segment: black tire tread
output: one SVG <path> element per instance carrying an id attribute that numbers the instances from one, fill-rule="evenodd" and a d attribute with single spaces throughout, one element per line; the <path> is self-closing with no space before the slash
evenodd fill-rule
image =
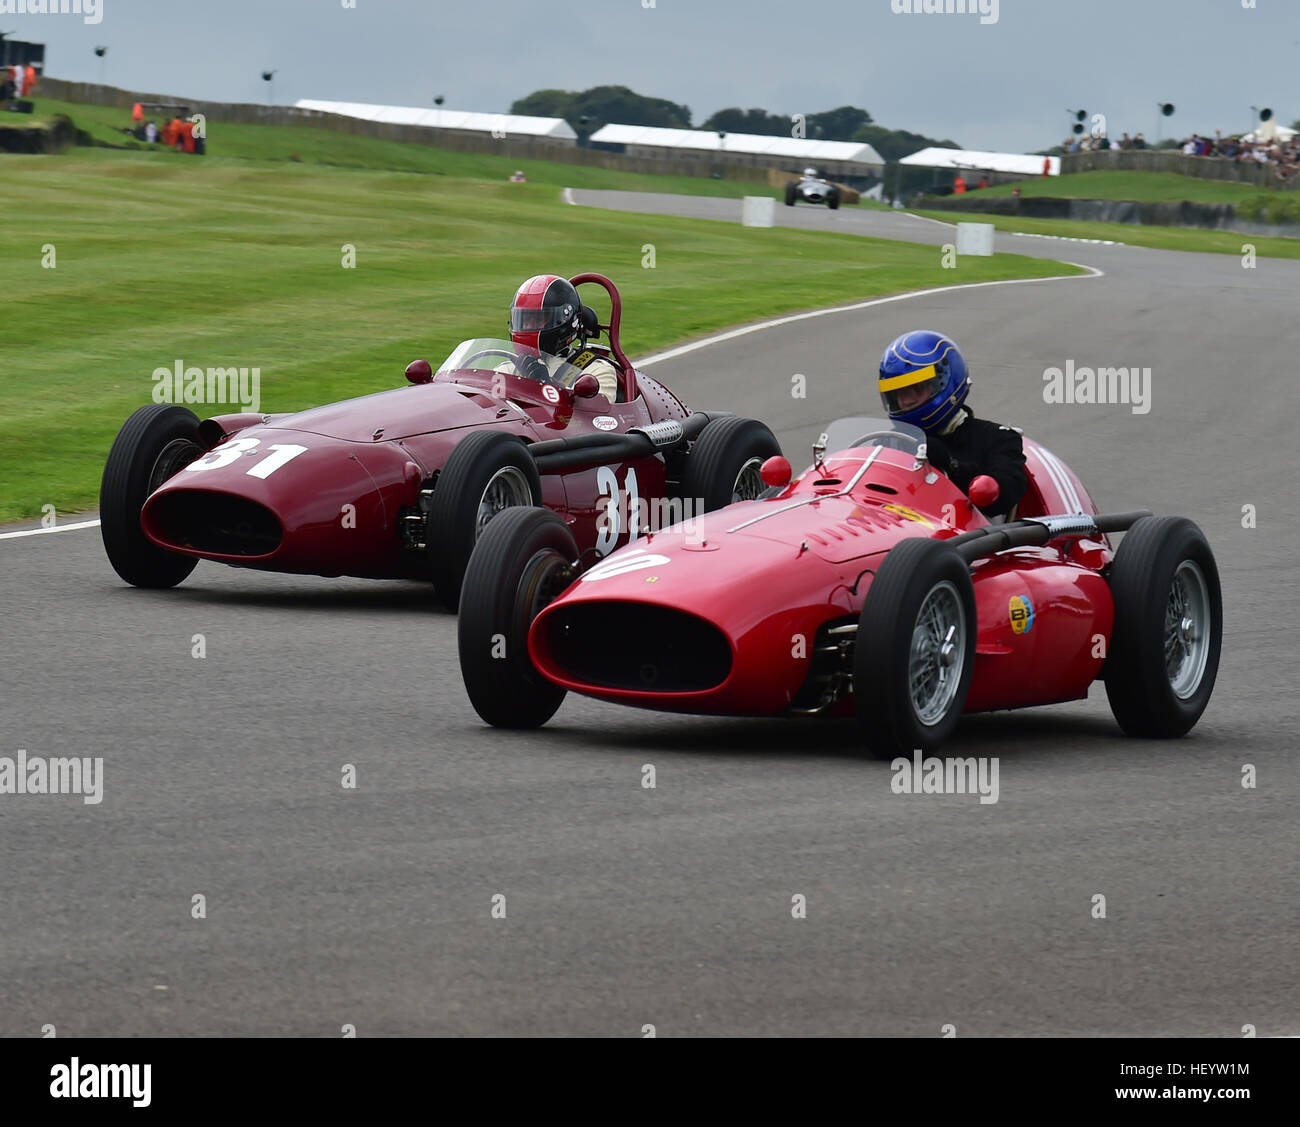
<path id="1" fill-rule="evenodd" d="M 952 734 L 964 708 L 973 671 L 977 625 L 976 602 L 968 567 L 955 552 L 941 542 L 922 537 L 904 539 L 890 550 L 870 586 L 859 620 L 854 657 L 854 689 L 855 711 L 873 757 L 885 759 L 911 754 L 914 749 L 933 750 Z M 953 578 L 965 607 L 967 619 L 967 646 L 961 684 L 948 717 L 924 732 L 912 713 L 909 694 L 907 662 L 899 657 L 909 651 L 920 599 L 942 578 Z"/>
<path id="2" fill-rule="evenodd" d="M 193 571 L 198 561 L 193 557 L 166 551 L 149 540 L 140 527 L 140 511 L 148 495 L 148 477 L 159 453 L 171 440 L 192 435 L 198 445 L 198 417 L 185 407 L 167 404 L 148 404 L 135 410 L 120 429 L 109 452 L 101 482 L 99 506 L 101 535 L 110 563 L 121 578 L 134 586 L 152 589 L 164 589 L 176 586 Z"/>
<path id="3" fill-rule="evenodd" d="M 722 508 L 731 503 L 732 489 L 740 466 L 752 456 L 765 458 L 782 453 L 779 444 L 769 428 L 761 422 L 739 416 L 725 416 L 711 422 L 701 431 L 687 457 L 681 484 L 681 496 L 686 499 L 700 499 L 706 512 Z"/>
<path id="4" fill-rule="evenodd" d="M 1125 733 L 1138 738 L 1176 738 L 1189 732 L 1205 709 L 1217 675 L 1222 635 L 1222 593 L 1217 567 L 1205 535 L 1195 523 L 1183 517 L 1147 517 L 1134 524 L 1124 535 L 1110 570 L 1110 584 L 1115 606 L 1115 617 L 1104 674 L 1107 695 L 1113 715 Z M 1200 566 L 1208 585 L 1213 619 L 1211 648 L 1200 688 L 1190 702 L 1179 701 L 1170 688 L 1164 667 L 1163 644 L 1164 612 L 1173 571 L 1190 552 Z"/>
<path id="5" fill-rule="evenodd" d="M 475 711 L 489 725 L 508 728 L 535 728 L 547 722 L 563 700 L 567 691 L 543 679 L 532 665 L 526 651 L 526 631 L 521 638 L 514 624 L 517 587 L 526 563 L 539 550 L 550 547 L 573 559 L 578 555 L 574 536 L 561 518 L 549 509 L 515 508 L 502 513 L 487 525 L 474 550 L 463 581 L 458 629 L 458 649 L 463 681 Z M 493 657 L 491 639 L 495 633 L 506 634 L 506 657 Z"/>

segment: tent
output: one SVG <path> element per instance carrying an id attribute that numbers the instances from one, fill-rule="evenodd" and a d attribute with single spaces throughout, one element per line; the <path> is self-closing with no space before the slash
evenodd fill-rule
<path id="1" fill-rule="evenodd" d="M 1045 157 L 1041 155 L 950 149 L 931 147 L 900 159 L 899 164 L 904 166 L 925 167 L 955 171 L 980 171 L 1028 176 L 1039 176 L 1043 174 L 1045 159 L 1049 162 L 1048 173 L 1053 176 L 1060 175 L 1060 157 Z"/>
<path id="2" fill-rule="evenodd" d="M 1253 143 L 1257 141 L 1268 142 L 1279 141 L 1283 143 L 1288 143 L 1297 136 L 1297 131 L 1286 126 L 1279 125 L 1275 120 L 1271 119 L 1263 123 L 1255 130 L 1240 137 L 1242 141 Z"/>
<path id="3" fill-rule="evenodd" d="M 802 139 L 784 135 L 774 136 L 725 132 L 721 138 L 716 131 L 607 124 L 590 136 L 592 144 L 642 148 L 753 155 L 782 158 L 790 163 L 816 164 L 827 162 L 842 162 L 883 167 L 884 161 L 873 146 L 863 143 Z"/>
<path id="4" fill-rule="evenodd" d="M 565 141 L 576 141 L 576 134 L 564 119 L 396 106 L 302 99 L 296 103 L 296 108 L 381 122 L 469 132 L 503 134 L 514 137 L 542 137 Z"/>

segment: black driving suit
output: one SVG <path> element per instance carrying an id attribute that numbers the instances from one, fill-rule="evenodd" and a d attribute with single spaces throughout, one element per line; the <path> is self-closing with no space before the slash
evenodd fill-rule
<path id="1" fill-rule="evenodd" d="M 1018 503 L 1026 491 L 1028 483 L 1021 435 L 1014 429 L 975 417 L 969 408 L 963 407 L 966 420 L 946 435 L 927 434 L 927 451 L 930 462 L 946 475 L 966 494 L 974 478 L 981 475 L 992 476 L 1001 490 L 998 498 L 990 507 L 980 509 L 986 517 L 1006 514 Z"/>

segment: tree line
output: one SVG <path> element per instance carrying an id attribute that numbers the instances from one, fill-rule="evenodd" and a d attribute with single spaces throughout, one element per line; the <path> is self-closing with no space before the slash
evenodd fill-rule
<path id="1" fill-rule="evenodd" d="M 892 130 L 877 124 L 867 110 L 849 105 L 803 116 L 801 121 L 790 115 L 772 113 L 764 109 L 731 107 L 719 110 L 698 126 L 693 126 L 690 107 L 667 100 L 640 95 L 625 86 L 600 86 L 578 92 L 551 89 L 539 90 L 512 103 L 510 114 L 564 118 L 583 142 L 604 125 L 612 123 L 641 126 L 757 134 L 771 136 L 795 136 L 797 127 L 807 139 L 864 143 L 872 145 L 889 163 L 925 147 L 961 148 L 955 141 L 934 139 L 904 130 Z"/>

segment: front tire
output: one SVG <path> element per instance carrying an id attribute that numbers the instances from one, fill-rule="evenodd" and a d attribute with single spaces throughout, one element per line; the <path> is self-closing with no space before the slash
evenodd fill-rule
<path id="1" fill-rule="evenodd" d="M 507 510 L 489 524 L 475 547 L 463 580 L 458 627 L 458 648 L 463 681 L 475 711 L 489 725 L 508 728 L 536 728 L 548 721 L 565 697 L 567 691 L 545 680 L 532 664 L 527 648 L 528 631 L 537 614 L 574 581 L 578 552 L 575 539 L 563 520 L 549 509 L 516 509 Z"/>
<path id="2" fill-rule="evenodd" d="M 1106 690 L 1112 712 L 1126 735 L 1147 738 L 1174 738 L 1186 734 L 1199 719 L 1207 705 L 1216 679 L 1222 641 L 1222 597 L 1217 565 L 1204 534 L 1191 520 L 1173 517 L 1145 518 L 1137 522 L 1123 537 L 1110 571 L 1110 584 L 1115 606 L 1115 619 L 1105 671 Z"/>
<path id="3" fill-rule="evenodd" d="M 476 543 L 489 522 L 507 508 L 539 505 L 541 496 L 540 475 L 522 440 L 506 432 L 483 430 L 469 434 L 455 446 L 436 482 L 429 513 L 427 538 L 430 572 L 440 598 L 453 612 L 458 606 L 463 575 Z"/>
<path id="4" fill-rule="evenodd" d="M 138 588 L 165 589 L 176 586 L 195 569 L 196 558 L 160 548 L 145 536 L 139 520 L 144 502 L 159 486 L 205 452 L 198 435 L 199 420 L 192 411 L 175 405 L 151 404 L 138 408 L 123 425 L 110 450 L 102 478 L 99 504 L 102 540 L 111 565 L 122 579 Z"/>
<path id="5" fill-rule="evenodd" d="M 703 512 L 710 512 L 741 500 L 756 499 L 767 488 L 759 473 L 765 459 L 782 453 L 779 444 L 769 428 L 759 421 L 735 416 L 725 416 L 711 422 L 702 430 L 688 454 L 681 484 L 682 499 L 699 503 Z"/>
<path id="6" fill-rule="evenodd" d="M 872 755 L 883 760 L 936 749 L 952 735 L 964 709 L 973 671 L 977 626 L 975 595 L 969 569 L 957 553 L 939 541 L 913 537 L 899 542 L 888 554 L 872 582 L 859 618 L 854 657 L 854 708 Z"/>

